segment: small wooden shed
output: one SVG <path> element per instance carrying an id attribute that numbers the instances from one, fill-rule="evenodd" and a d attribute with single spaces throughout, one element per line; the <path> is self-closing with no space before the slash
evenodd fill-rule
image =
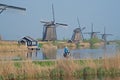
<path id="1" fill-rule="evenodd" d="M 38 47 L 38 41 L 34 39 L 29 36 L 26 36 L 24 37 L 19 40 L 18 41 L 19 44 L 22 44 L 27 46 L 27 47 L 32 49 L 35 48 L 37 49 Z"/>

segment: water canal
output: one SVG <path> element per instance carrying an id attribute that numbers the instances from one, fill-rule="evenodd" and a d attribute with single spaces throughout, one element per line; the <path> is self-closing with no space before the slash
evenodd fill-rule
<path id="1" fill-rule="evenodd" d="M 89 58 L 96 59 L 103 58 L 107 56 L 108 57 L 109 57 L 113 56 L 117 54 L 117 47 L 114 45 L 108 45 L 107 44 L 106 49 L 104 47 L 100 47 L 96 49 L 74 49 L 70 50 L 71 54 L 71 58 L 76 59 L 91 59 Z M 42 52 L 42 49 L 38 51 L 33 51 L 27 52 L 27 53 L 26 57 L 33 60 L 37 60 L 52 59 L 63 59 L 64 58 L 63 55 L 63 49 L 59 49 L 55 51 L 53 50 L 49 51 L 49 53 L 45 54 Z"/>

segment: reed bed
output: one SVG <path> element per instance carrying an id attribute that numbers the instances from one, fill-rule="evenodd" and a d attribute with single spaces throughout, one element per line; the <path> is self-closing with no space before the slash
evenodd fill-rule
<path id="1" fill-rule="evenodd" d="M 47 48 L 47 46 L 49 47 L 54 46 L 54 47 L 59 48 L 59 49 L 64 48 L 66 46 L 69 47 L 70 49 L 76 49 L 76 48 L 88 48 L 89 47 L 89 43 L 85 42 L 84 43 L 75 44 L 75 43 L 60 42 L 60 41 L 51 41 L 51 42 L 38 42 L 43 45 L 42 47 L 44 46 L 44 49 L 46 47 Z M 78 47 L 78 45 L 80 46 Z M 46 46 L 46 45 L 48 45 Z M 45 45 L 45 46 L 44 45 Z"/>
<path id="2" fill-rule="evenodd" d="M 25 59 L 27 51 L 27 47 L 24 45 L 20 45 L 16 42 L 18 41 L 0 41 L 0 60 L 10 60 L 17 57 L 22 58 L 20 59 Z"/>
<path id="3" fill-rule="evenodd" d="M 0 52 L 13 52 L 22 51 L 26 51 L 27 49 L 28 48 L 24 45 L 19 45 L 17 42 L 13 41 L 0 41 Z"/>
<path id="4" fill-rule="evenodd" d="M 18 52 L 0 52 L 0 60 L 26 60 L 27 58 L 27 52 L 25 51 L 20 51 Z"/>
<path id="5" fill-rule="evenodd" d="M 70 77 L 81 78 L 85 76 L 87 76 L 89 77 L 90 75 L 95 77 L 96 76 L 100 77 L 101 76 L 120 76 L 120 62 L 119 64 L 120 59 L 120 55 L 119 54 L 111 58 L 99 59 L 95 60 L 91 59 L 83 60 L 77 60 L 67 59 L 52 61 L 30 61 L 32 60 L 26 61 L 0 61 L 0 76 L 1 80 L 12 79 L 12 80 L 28 79 L 34 79 L 49 78 L 57 78 Z"/>

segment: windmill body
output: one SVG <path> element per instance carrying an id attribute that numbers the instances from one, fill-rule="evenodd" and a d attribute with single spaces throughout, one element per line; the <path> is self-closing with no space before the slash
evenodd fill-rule
<path id="1" fill-rule="evenodd" d="M 82 35 L 80 29 L 81 28 L 76 28 L 73 32 L 73 34 L 71 40 L 74 42 L 78 42 L 83 40 Z"/>
<path id="2" fill-rule="evenodd" d="M 97 32 L 92 32 L 91 34 L 91 38 L 99 38 L 97 36 Z"/>
<path id="3" fill-rule="evenodd" d="M 100 35 L 102 35 L 102 38 L 106 44 L 107 41 L 107 36 L 111 35 L 113 34 L 106 34 L 106 28 L 104 26 L 104 33 Z"/>
<path id="4" fill-rule="evenodd" d="M 77 19 L 79 27 L 79 28 L 74 29 L 73 34 L 71 40 L 74 42 L 82 42 L 84 38 L 83 39 L 83 35 L 82 31 L 86 28 L 84 27 L 81 29 L 80 23 L 78 17 Z"/>
<path id="5" fill-rule="evenodd" d="M 102 39 L 105 41 L 107 41 L 106 37 L 108 36 L 106 34 L 102 34 Z"/>
<path id="6" fill-rule="evenodd" d="M 57 40 L 56 27 L 60 26 L 59 25 L 63 26 L 67 26 L 67 24 L 57 23 L 55 22 L 54 9 L 53 5 L 52 4 L 52 9 L 53 17 L 53 21 L 45 22 L 47 21 L 41 21 L 41 23 L 44 23 L 43 30 L 43 39 L 41 40 L 46 41 L 53 41 Z"/>
<path id="7" fill-rule="evenodd" d="M 46 41 L 57 40 L 56 29 L 55 25 L 46 25 L 45 23 L 43 31 L 43 40 Z"/>
<path id="8" fill-rule="evenodd" d="M 93 23 L 91 26 L 91 32 L 85 33 L 86 34 L 90 34 L 91 35 L 91 39 L 95 38 L 99 38 L 97 36 L 97 34 L 101 32 L 94 32 L 93 29 Z"/>

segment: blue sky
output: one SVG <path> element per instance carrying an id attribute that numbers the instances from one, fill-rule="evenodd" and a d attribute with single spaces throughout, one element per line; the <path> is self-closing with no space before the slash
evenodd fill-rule
<path id="1" fill-rule="evenodd" d="M 110 33 L 114 35 L 112 36 L 107 37 L 110 39 L 120 39 L 120 33 L 119 35 L 120 29 L 120 0 L 0 0 L 0 3 L 17 6 L 21 7 L 25 7 L 27 10 L 24 12 L 19 11 L 10 9 L 5 11 L 1 14 L 0 15 L 0 33 L 5 40 L 17 40 L 24 36 L 30 36 L 36 39 L 38 38 L 42 38 L 43 24 L 39 22 L 42 20 L 49 21 L 53 20 L 52 19 L 52 13 L 51 9 L 52 3 L 54 4 L 55 16 L 56 22 L 65 23 L 69 25 L 67 28 L 64 28 L 60 26 L 57 29 L 57 35 L 58 39 L 64 39 L 62 38 L 70 39 L 73 33 L 73 29 L 77 28 L 78 26 L 77 19 L 77 15 L 79 18 L 79 22 L 80 20 L 81 27 L 86 27 L 86 29 L 82 32 L 90 32 L 91 30 L 91 23 L 95 24 L 94 25 L 94 31 L 101 32 L 101 33 L 105 32 L 103 30 L 105 26 L 106 28 L 106 33 Z M 86 34 L 85 33 L 85 38 L 89 38 L 90 37 Z"/>

